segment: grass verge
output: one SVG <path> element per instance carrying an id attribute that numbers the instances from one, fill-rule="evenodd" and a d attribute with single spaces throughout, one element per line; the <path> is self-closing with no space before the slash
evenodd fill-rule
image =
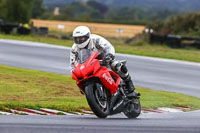
<path id="1" fill-rule="evenodd" d="M 31 109 L 47 108 L 56 109 L 69 112 L 74 112 L 84 110 L 90 110 L 86 100 L 85 96 L 80 94 L 79 90 L 75 83 L 71 78 L 71 76 L 62 75 L 44 72 L 32 70 L 16 68 L 5 66 L 0 65 L 0 110 L 4 110 L 7 108 L 33 108 Z M 149 89 L 141 88 L 137 87 L 137 91 L 141 93 L 141 101 L 142 107 L 147 108 L 154 108 L 163 107 L 187 107 L 193 110 L 200 109 L 200 99 L 195 97 L 187 96 L 182 94 L 162 91 L 158 91 Z"/>
<path id="2" fill-rule="evenodd" d="M 120 53 L 131 54 L 146 56 L 156 57 L 165 58 L 182 60 L 196 62 L 200 62 L 200 50 L 194 49 L 173 49 L 166 46 L 153 44 L 154 45 L 151 45 L 146 42 L 135 42 L 133 41 L 128 44 L 124 44 L 124 39 L 112 38 L 106 38 L 114 45 L 116 52 Z M 18 40 L 23 40 L 27 41 L 40 42 L 45 43 L 58 45 L 71 47 L 73 43 L 73 40 L 65 40 L 49 37 L 45 36 L 41 36 L 27 35 L 26 36 L 22 35 L 10 35 L 0 34 L 0 38 Z"/>

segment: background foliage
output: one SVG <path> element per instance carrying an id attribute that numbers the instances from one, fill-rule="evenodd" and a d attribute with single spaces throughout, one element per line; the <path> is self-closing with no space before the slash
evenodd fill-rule
<path id="1" fill-rule="evenodd" d="M 36 18 L 42 14 L 44 10 L 43 9 L 42 4 L 43 0 L 0 0 L 0 18 L 1 18 L 7 22 L 14 23 L 26 23 L 28 22 L 30 18 Z"/>
<path id="2" fill-rule="evenodd" d="M 146 24 L 150 21 L 154 21 L 154 20 L 159 18 L 164 19 L 175 14 L 178 14 L 178 11 L 174 11 L 166 9 L 161 10 L 149 8 L 142 8 L 137 6 L 125 7 L 112 7 L 105 5 L 105 4 L 94 1 L 80 2 L 73 2 L 69 4 L 69 3 L 65 5 L 59 6 L 60 8 L 60 15 L 56 16 L 53 16 L 52 13 L 54 9 L 53 7 L 52 9 L 52 5 L 46 5 L 46 10 L 49 12 L 47 12 L 40 18 L 44 19 L 48 19 L 65 20 L 79 21 L 100 22 L 113 23 L 134 24 Z"/>
<path id="3" fill-rule="evenodd" d="M 107 23 L 130 24 L 134 24 L 147 25 L 151 28 L 153 28 L 155 32 L 165 34 L 176 34 L 192 36 L 200 36 L 200 13 L 197 11 L 200 10 L 200 3 L 196 0 L 190 0 L 190 4 L 185 4 L 189 1 L 175 0 L 164 0 L 166 1 L 158 0 L 149 0 L 149 2 L 146 0 L 142 1 L 130 0 L 121 1 L 117 0 L 108 0 L 106 1 L 94 0 L 46 0 L 0 0 L 0 19 L 2 19 L 8 23 L 28 23 L 31 18 L 43 19 L 56 20 L 73 21 L 96 22 Z M 57 6 L 60 10 L 60 15 L 53 15 L 54 10 Z"/>
<path id="4" fill-rule="evenodd" d="M 156 22 L 149 25 L 149 27 L 152 27 L 155 31 L 159 33 L 170 34 L 176 34 L 188 36 L 200 36 L 200 13 L 198 12 L 196 13 L 189 13 L 187 14 L 174 16 L 170 18 L 165 21 L 156 21 Z"/>

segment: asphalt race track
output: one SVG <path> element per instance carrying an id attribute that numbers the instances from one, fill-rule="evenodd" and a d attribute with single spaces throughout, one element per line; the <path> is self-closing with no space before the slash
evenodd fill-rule
<path id="1" fill-rule="evenodd" d="M 167 91 L 178 92 L 193 96 L 200 97 L 200 63 L 193 63 L 181 61 L 172 60 L 155 58 L 138 56 L 130 55 L 117 54 L 116 58 L 120 60 L 126 59 L 129 70 L 135 85 L 137 86 L 154 89 Z M 50 72 L 70 75 L 69 58 L 69 54 L 70 48 L 59 46 L 55 46 L 44 44 L 28 42 L 16 41 L 12 41 L 4 40 L 0 39 L 0 64 L 22 68 L 26 68 L 45 71 Z"/>
<path id="2" fill-rule="evenodd" d="M 64 133 L 68 132 L 71 133 L 118 133 L 131 133 L 135 132 L 142 133 L 194 133 L 200 133 L 200 111 L 191 111 L 193 112 L 175 113 L 165 113 L 161 114 L 155 113 L 141 114 L 139 118 L 135 119 L 128 119 L 121 114 L 108 117 L 107 119 L 98 119 L 92 115 L 80 116 L 82 115 L 62 116 L 30 116 L 8 115 L 0 115 L 0 133 L 51 133 L 55 132 Z M 154 89 L 178 92 L 198 97 L 200 97 L 200 64 L 196 63 L 185 62 L 172 60 L 152 58 L 137 56 L 125 55 L 117 54 L 117 59 L 124 59 L 128 60 L 128 64 L 129 70 L 133 78 L 135 85 L 138 86 Z M 63 74 L 70 74 L 69 61 L 69 52 L 70 48 L 59 46 L 55 46 L 44 44 L 28 42 L 4 40 L 0 39 L 0 64 L 11 66 L 45 71 Z"/>
<path id="3" fill-rule="evenodd" d="M 75 115 L 73 116 L 20 116 L 18 115 L 0 116 L 0 133 L 135 133 L 192 133 L 200 133 L 200 111 L 194 111 L 196 112 L 184 113 L 179 113 L 157 114 L 142 114 L 139 118 L 135 119 L 128 119 L 121 115 L 117 115 L 109 117 L 106 119 L 99 119 L 94 116 L 90 115 L 86 116 L 79 116 Z"/>

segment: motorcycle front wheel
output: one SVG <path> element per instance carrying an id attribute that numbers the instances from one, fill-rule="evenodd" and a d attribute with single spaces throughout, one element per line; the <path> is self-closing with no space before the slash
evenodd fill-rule
<path id="1" fill-rule="evenodd" d="M 95 85 L 89 85 L 85 87 L 85 92 L 87 101 L 90 107 L 96 116 L 100 118 L 106 118 L 108 116 L 109 112 L 109 107 L 107 95 L 105 88 L 103 91 L 104 93 L 104 97 L 103 100 L 100 96 L 99 92 L 96 87 Z"/>
<path id="2" fill-rule="evenodd" d="M 141 108 L 140 99 L 138 98 L 139 99 L 134 99 L 129 103 L 127 104 L 126 109 L 124 112 L 125 115 L 129 118 L 135 118 L 139 116 L 141 112 Z"/>

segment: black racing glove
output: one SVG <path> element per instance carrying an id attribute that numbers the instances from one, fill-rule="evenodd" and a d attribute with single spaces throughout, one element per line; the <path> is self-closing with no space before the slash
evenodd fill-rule
<path id="1" fill-rule="evenodd" d="M 115 56 L 114 55 L 109 53 L 110 54 L 105 55 L 105 57 L 103 59 L 104 63 L 108 65 L 110 65 L 115 58 Z"/>

